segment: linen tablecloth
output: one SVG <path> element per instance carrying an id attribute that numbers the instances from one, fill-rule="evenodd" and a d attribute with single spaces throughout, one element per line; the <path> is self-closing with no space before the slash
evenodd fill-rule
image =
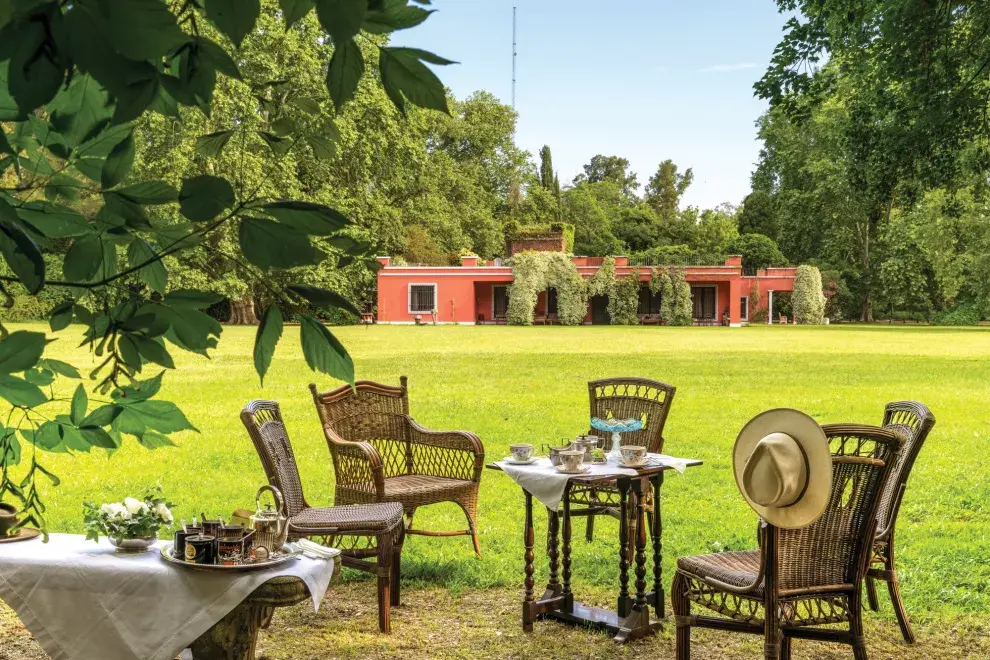
<path id="1" fill-rule="evenodd" d="M 160 541 L 156 548 L 137 554 L 118 554 L 104 538 L 98 545 L 80 535 L 52 534 L 46 545 L 40 539 L 0 545 L 0 598 L 9 605 L 53 660 L 97 659 L 116 660 L 171 660 L 238 605 L 259 586 L 274 577 L 293 576 L 303 579 L 312 597 L 314 609 L 318 609 L 332 577 L 333 560 L 300 557 L 267 570 L 219 574 L 193 570 L 165 563 L 159 555 Z"/>
<path id="2" fill-rule="evenodd" d="M 558 472 L 553 466 L 549 458 L 539 458 L 532 463 L 525 465 L 512 464 L 504 460 L 497 462 L 498 466 L 514 481 L 550 509 L 555 509 L 559 506 L 568 482 L 576 476 L 584 477 L 607 476 L 636 476 L 638 471 L 613 464 L 585 464 L 591 467 L 588 472 L 580 475 L 570 475 Z M 648 459 L 673 468 L 682 474 L 691 460 L 658 454 L 648 454 Z"/>

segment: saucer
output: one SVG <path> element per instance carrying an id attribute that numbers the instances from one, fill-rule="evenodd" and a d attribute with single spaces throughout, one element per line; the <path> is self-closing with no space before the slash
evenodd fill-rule
<path id="1" fill-rule="evenodd" d="M 503 459 L 503 462 L 513 465 L 528 465 L 536 461 L 538 458 L 537 456 L 533 456 L 529 459 L 524 461 L 519 461 L 515 460 L 512 456 L 508 456 Z"/>
<path id="2" fill-rule="evenodd" d="M 558 473 L 567 474 L 573 475 L 584 474 L 590 471 L 590 465 L 585 464 L 575 470 L 568 470 L 561 465 L 554 467 Z"/>
<path id="3" fill-rule="evenodd" d="M 621 460 L 621 458 L 618 462 L 618 466 L 633 469 L 645 467 L 647 466 L 649 462 L 645 457 L 643 460 L 633 463 L 628 463 Z"/>

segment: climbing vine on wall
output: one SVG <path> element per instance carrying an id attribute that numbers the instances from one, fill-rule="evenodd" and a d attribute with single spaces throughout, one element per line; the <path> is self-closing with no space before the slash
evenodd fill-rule
<path id="1" fill-rule="evenodd" d="M 684 268 L 670 267 L 663 271 L 661 278 L 661 318 L 668 325 L 691 325 L 693 321 L 692 314 L 692 305 L 690 287 L 686 280 Z"/>
<path id="2" fill-rule="evenodd" d="M 507 320 L 512 325 L 532 325 L 534 312 L 540 292 L 553 288 L 557 294 L 557 312 L 560 323 L 566 325 L 577 325 L 583 322 L 587 311 L 587 296 L 585 284 L 573 262 L 566 254 L 558 252 L 544 252 L 526 251 L 513 256 L 511 260 L 514 282 L 508 291 L 509 297 Z"/>
<path id="3" fill-rule="evenodd" d="M 612 325 L 635 325 L 639 323 L 638 313 L 638 301 L 640 285 L 639 278 L 635 275 L 631 275 L 623 279 L 616 279 L 609 294 L 608 311 Z"/>
<path id="4" fill-rule="evenodd" d="M 662 291 L 662 282 L 663 284 L 662 276 L 663 272 L 661 269 L 654 267 L 651 271 L 651 278 L 649 284 L 649 288 L 652 294 L 656 295 Z"/>
<path id="5" fill-rule="evenodd" d="M 586 282 L 587 292 L 589 296 L 604 295 L 608 296 L 614 286 L 615 278 L 615 262 L 613 257 L 609 256 L 604 259 L 598 270 Z"/>

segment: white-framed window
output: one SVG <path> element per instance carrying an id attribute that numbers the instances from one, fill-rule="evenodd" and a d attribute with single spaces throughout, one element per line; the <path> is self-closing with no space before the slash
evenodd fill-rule
<path id="1" fill-rule="evenodd" d="M 409 284 L 409 295 L 408 297 L 410 314 L 431 314 L 436 308 L 436 299 L 437 285 L 434 283 L 426 284 Z"/>
<path id="2" fill-rule="evenodd" d="M 743 296 L 740 300 L 740 317 L 742 321 L 748 321 L 748 308 L 749 296 Z"/>

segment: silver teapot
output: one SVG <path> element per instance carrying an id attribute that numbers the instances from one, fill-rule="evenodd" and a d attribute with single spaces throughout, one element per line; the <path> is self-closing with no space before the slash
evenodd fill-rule
<path id="1" fill-rule="evenodd" d="M 253 529 L 252 547 L 259 558 L 265 558 L 274 554 L 282 548 L 286 542 L 288 531 L 288 520 L 284 513 L 284 502 L 281 492 L 275 487 L 267 484 L 259 488 L 256 497 L 257 511 L 250 518 Z M 276 508 L 272 509 L 271 504 L 267 502 L 263 510 L 260 500 L 261 494 L 267 490 L 273 494 L 276 504 Z"/>

